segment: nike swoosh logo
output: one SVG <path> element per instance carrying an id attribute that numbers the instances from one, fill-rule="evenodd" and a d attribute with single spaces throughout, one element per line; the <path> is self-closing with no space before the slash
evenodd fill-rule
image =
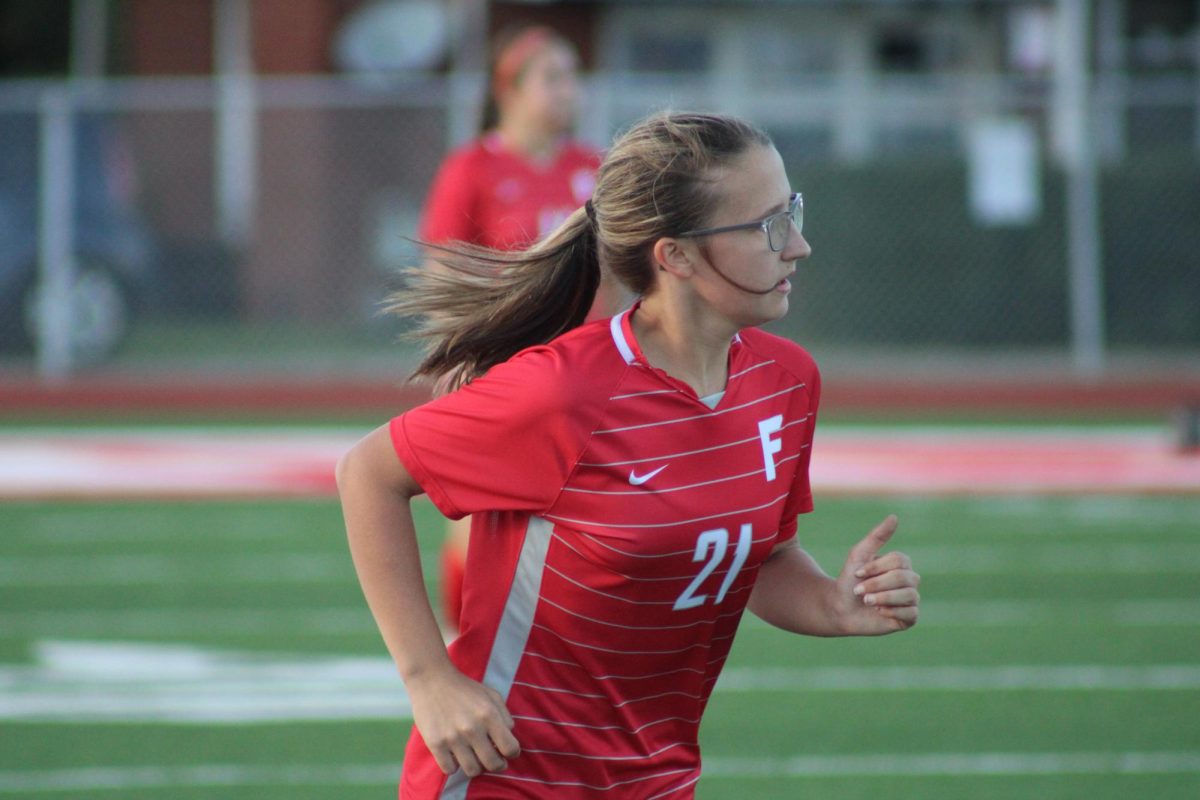
<path id="1" fill-rule="evenodd" d="M 666 468 L 669 465 L 665 464 L 657 469 L 643 475 L 637 475 L 636 470 L 631 470 L 629 477 L 629 484 L 637 486 L 645 483 Z"/>

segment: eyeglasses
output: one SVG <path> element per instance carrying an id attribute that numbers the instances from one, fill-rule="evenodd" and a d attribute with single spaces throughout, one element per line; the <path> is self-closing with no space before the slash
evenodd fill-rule
<path id="1" fill-rule="evenodd" d="M 772 252 L 781 252 L 786 246 L 790 232 L 791 225 L 795 225 L 798 232 L 802 232 L 803 222 L 803 198 L 801 193 L 793 193 L 789 198 L 787 210 L 769 216 L 757 221 L 727 226 L 693 230 L 679 234 L 678 238 L 696 237 L 740 230 L 759 228 L 766 233 L 769 247 Z"/>

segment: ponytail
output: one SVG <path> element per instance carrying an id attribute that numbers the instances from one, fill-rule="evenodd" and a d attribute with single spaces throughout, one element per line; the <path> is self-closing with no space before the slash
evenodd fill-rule
<path id="1" fill-rule="evenodd" d="M 591 309 L 603 271 L 635 296 L 648 296 L 657 290 L 658 280 L 651 253 L 656 240 L 712 224 L 710 215 L 720 198 L 720 172 L 750 147 L 772 145 L 765 131 L 733 116 L 662 112 L 637 123 L 616 140 L 599 169 L 591 199 L 545 239 L 522 251 L 506 252 L 460 243 L 444 246 L 426 245 L 437 264 L 423 270 L 407 269 L 408 287 L 387 297 L 386 310 L 419 319 L 411 338 L 425 340 L 426 354 L 414 375 L 437 379 L 440 385 L 452 388 L 469 381 L 528 346 L 545 343 L 582 323 Z"/>
<path id="2" fill-rule="evenodd" d="M 591 309 L 601 277 L 594 224 L 584 208 L 579 208 L 549 236 L 524 251 L 500 251 L 463 243 L 424 246 L 431 251 L 435 266 L 405 269 L 406 287 L 386 297 L 385 311 L 418 319 L 417 328 L 408 336 L 425 342 L 425 356 L 412 377 L 429 377 L 450 388 L 458 387 L 529 346 L 545 343 L 582 323 Z"/>

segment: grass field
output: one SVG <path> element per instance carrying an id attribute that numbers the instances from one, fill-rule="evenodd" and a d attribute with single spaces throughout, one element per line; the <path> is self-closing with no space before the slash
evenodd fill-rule
<path id="1" fill-rule="evenodd" d="M 818 511 L 801 522 L 801 536 L 827 569 L 837 569 L 847 547 L 889 511 L 902 519 L 894 544 L 910 553 L 924 577 L 922 623 L 909 633 L 878 640 L 820 640 L 792 637 L 747 618 L 703 726 L 706 771 L 697 795 L 708 800 L 755 798 L 994 798 L 1200 798 L 1200 495 L 921 499 L 818 498 Z M 407 728 L 399 693 L 354 579 L 335 501 L 0 503 L 0 795 L 46 798 L 392 798 Z M 420 522 L 431 555 L 440 525 L 431 505 L 419 504 Z M 305 718 L 281 718 L 268 701 L 273 694 L 310 710 Z M 166 686 L 175 704 L 154 702 Z"/>

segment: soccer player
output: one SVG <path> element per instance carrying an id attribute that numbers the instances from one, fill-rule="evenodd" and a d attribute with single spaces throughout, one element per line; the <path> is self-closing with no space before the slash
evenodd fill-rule
<path id="1" fill-rule="evenodd" d="M 420 238 L 427 243 L 461 242 L 505 249 L 525 247 L 552 231 L 591 196 L 601 155 L 593 148 L 571 138 L 579 99 L 577 53 L 570 43 L 547 27 L 535 26 L 501 33 L 493 50 L 489 87 L 483 112 L 481 136 L 451 153 L 441 166 L 431 188 L 422 219 Z M 442 556 L 442 617 L 448 628 L 458 629 L 461 610 L 461 595 L 470 519 L 450 523 Z M 602 292 L 601 306 L 608 306 L 612 290 Z"/>
<path id="2" fill-rule="evenodd" d="M 813 509 L 808 470 L 820 390 L 817 366 L 800 346 L 756 329 L 787 312 L 795 264 L 812 252 L 801 232 L 802 199 L 792 190 L 780 156 L 764 132 L 734 117 L 662 113 L 639 123 L 618 139 L 602 164 L 593 197 L 547 238 L 519 252 L 453 248 L 443 252 L 446 270 L 417 272 L 394 308 L 421 317 L 430 348 L 421 372 L 450 378 L 459 388 L 396 418 L 365 437 L 338 464 L 338 479 L 352 556 L 368 603 L 411 697 L 415 727 L 405 755 L 401 798 L 691 798 L 701 771 L 697 735 L 701 717 L 746 607 L 778 628 L 810 635 L 877 635 L 906 629 L 918 620 L 918 577 L 905 554 L 879 552 L 897 527 L 890 516 L 853 547 L 838 575 L 828 577 L 796 541 L 797 515 Z M 446 651 L 425 594 L 410 508 L 410 499 L 423 492 L 449 517 L 473 515 L 461 634 Z M 603 265 L 640 298 L 634 307 L 609 319 L 583 324 Z"/>
<path id="3" fill-rule="evenodd" d="M 439 169 L 426 202 L 419 236 L 426 242 L 458 241 L 504 249 L 524 247 L 549 233 L 591 196 L 601 155 L 597 150 L 571 137 L 580 96 L 577 53 L 569 42 L 546 27 L 535 26 L 500 35 L 494 53 L 480 136 L 450 153 Z"/>

